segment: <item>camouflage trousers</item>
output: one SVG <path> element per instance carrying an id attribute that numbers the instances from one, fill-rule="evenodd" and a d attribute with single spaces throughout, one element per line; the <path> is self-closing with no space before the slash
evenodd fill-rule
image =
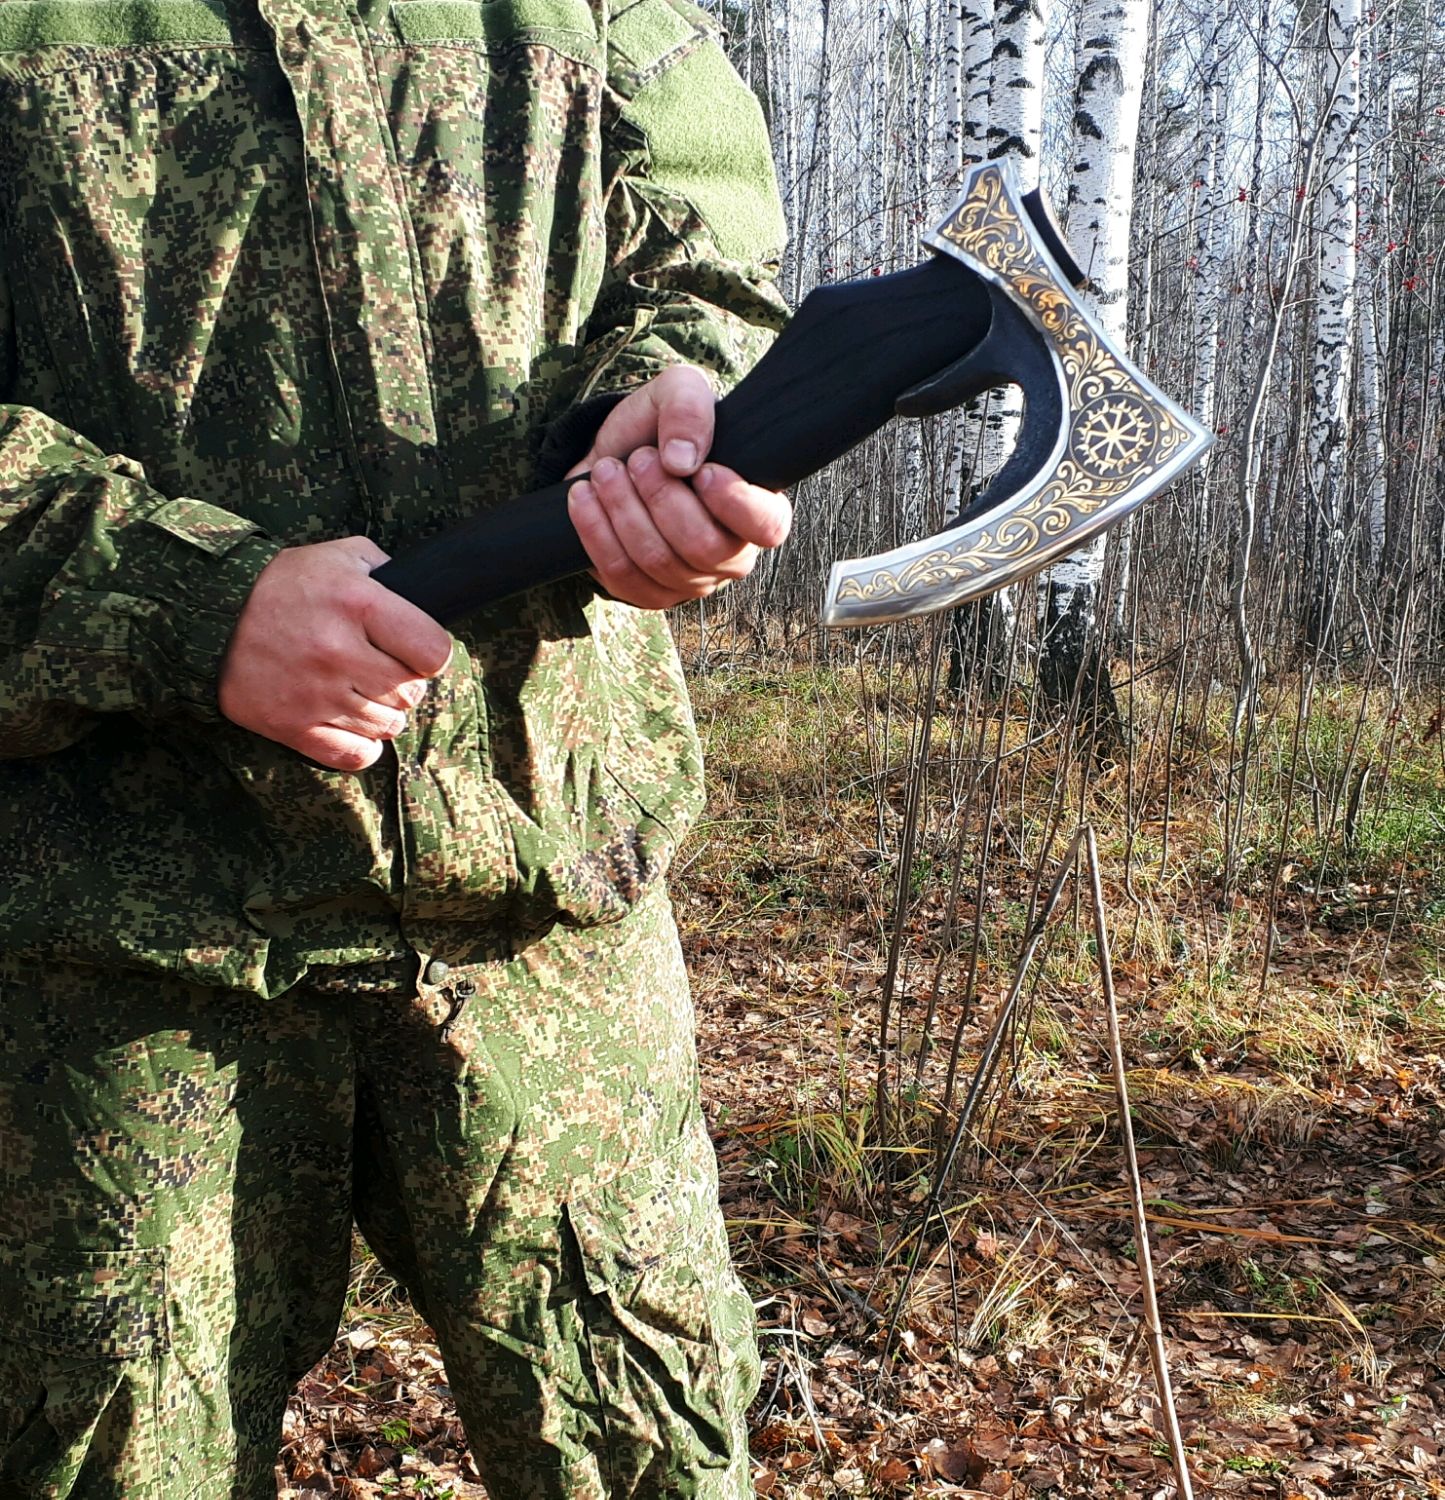
<path id="1" fill-rule="evenodd" d="M 613 928 L 555 932 L 506 962 L 454 967 L 433 985 L 396 971 L 347 971 L 268 1000 L 141 975 L 0 965 L 0 1495 L 6 1500 L 257 1500 L 272 1496 L 281 1422 L 291 1385 L 330 1347 L 346 1293 L 353 1221 L 432 1327 L 492 1500 L 640 1496 L 736 1500 L 751 1493 L 743 1416 L 758 1383 L 750 1303 L 730 1268 L 711 1151 L 699 1110 L 690 1000 L 669 909 L 659 897 Z"/>

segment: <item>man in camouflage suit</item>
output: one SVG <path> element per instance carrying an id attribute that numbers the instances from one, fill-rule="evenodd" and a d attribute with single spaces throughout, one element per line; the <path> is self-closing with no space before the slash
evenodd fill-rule
<path id="1" fill-rule="evenodd" d="M 698 751 L 661 607 L 739 575 L 786 531 L 787 503 L 699 460 L 711 438 L 709 386 L 736 380 L 781 321 L 768 281 L 782 233 L 760 116 L 696 10 L 669 0 L 0 0 L 0 1328 L 0 1498 L 255 1500 L 269 1494 L 287 1391 L 335 1335 L 354 1220 L 432 1325 L 494 1499 L 749 1494 L 743 1414 L 757 1382 L 750 1307 L 730 1268 L 697 1088 L 687 989 L 661 880 L 701 795 Z M 526 593 L 447 633 L 367 576 L 388 552 L 580 463 L 594 470 L 572 505 L 597 576 Z"/>

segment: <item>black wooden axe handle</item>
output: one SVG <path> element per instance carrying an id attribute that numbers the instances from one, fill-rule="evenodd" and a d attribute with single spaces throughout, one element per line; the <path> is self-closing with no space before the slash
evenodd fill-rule
<path id="1" fill-rule="evenodd" d="M 844 454 L 892 418 L 901 395 L 958 364 L 983 343 L 995 319 L 994 304 L 1007 296 L 954 259 L 935 256 L 907 271 L 816 288 L 808 294 L 788 326 L 748 376 L 717 404 L 715 439 L 707 457 L 768 489 L 786 489 Z M 587 570 L 590 563 L 567 514 L 568 479 L 482 513 L 400 553 L 372 576 L 446 625 L 516 592 Z"/>

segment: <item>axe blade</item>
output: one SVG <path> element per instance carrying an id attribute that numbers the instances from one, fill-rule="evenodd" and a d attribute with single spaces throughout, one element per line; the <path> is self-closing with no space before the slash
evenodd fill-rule
<path id="1" fill-rule="evenodd" d="M 1043 388 L 1025 389 L 1025 412 L 1014 457 L 976 504 L 943 530 L 883 554 L 834 563 L 826 589 L 823 624 L 832 627 L 887 623 L 974 601 L 1042 570 L 1116 524 L 1203 456 L 1214 437 L 1142 374 L 1075 294 L 1044 232 L 1026 209 L 1007 163 L 986 163 L 970 169 L 958 200 L 925 242 L 982 277 L 1006 315 L 995 322 L 1026 325 L 1027 343 L 1042 354 Z M 914 413 L 951 406 L 945 378 L 938 401 L 911 403 Z"/>

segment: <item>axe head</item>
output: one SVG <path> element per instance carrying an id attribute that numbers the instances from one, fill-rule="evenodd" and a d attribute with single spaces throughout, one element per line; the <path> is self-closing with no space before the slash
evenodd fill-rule
<path id="1" fill-rule="evenodd" d="M 881 624 L 973 601 L 1032 574 L 1075 551 L 1126 516 L 1204 455 L 1214 439 L 1202 426 L 1147 380 L 1103 329 L 1072 288 L 1079 276 L 1042 202 L 1020 196 L 1007 163 L 986 163 L 970 169 L 957 202 L 925 241 L 935 252 L 957 259 L 988 285 L 993 315 L 987 337 L 954 365 L 898 398 L 900 415 L 936 414 L 998 384 L 1019 384 L 1024 394 L 1024 416 L 1012 457 L 981 496 L 944 530 L 883 554 L 837 562 L 830 572 L 822 621 L 830 626 Z"/>

